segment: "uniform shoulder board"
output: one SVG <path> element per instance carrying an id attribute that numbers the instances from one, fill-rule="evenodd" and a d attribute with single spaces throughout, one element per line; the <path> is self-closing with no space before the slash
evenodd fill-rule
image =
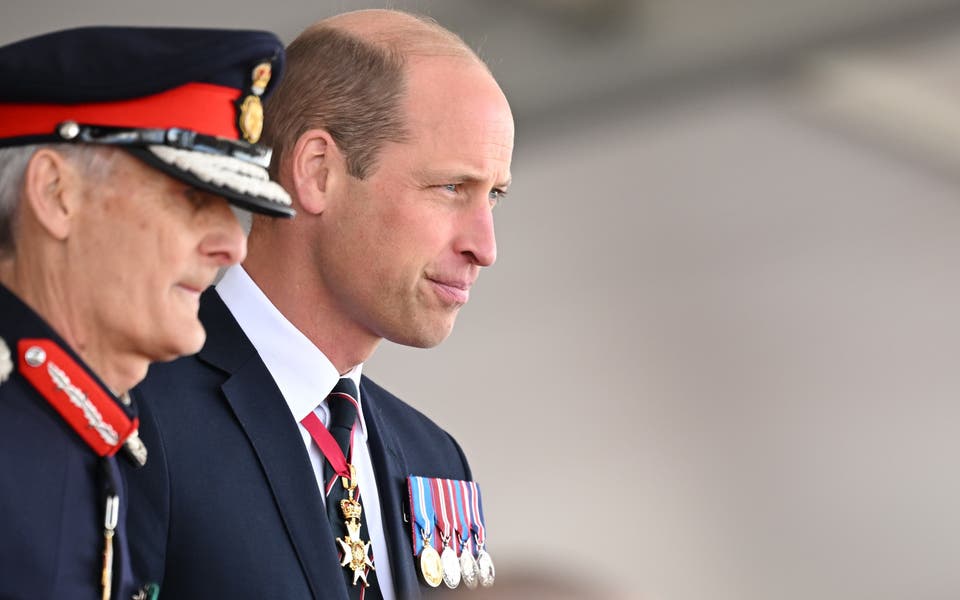
<path id="1" fill-rule="evenodd" d="M 13 366 L 10 349 L 4 340 L 0 337 L 0 384 L 2 384 L 8 379 L 12 372 Z"/>
<path id="2" fill-rule="evenodd" d="M 100 456 L 112 456 L 137 429 L 138 420 L 127 415 L 108 392 L 91 377 L 84 368 L 56 343 L 48 339 L 20 339 L 17 348 L 18 370 L 90 447 Z"/>

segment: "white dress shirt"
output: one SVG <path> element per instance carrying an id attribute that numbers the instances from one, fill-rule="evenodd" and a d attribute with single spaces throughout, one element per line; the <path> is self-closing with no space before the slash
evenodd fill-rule
<path id="1" fill-rule="evenodd" d="M 324 486 L 324 456 L 306 428 L 299 422 L 313 410 L 326 427 L 329 422 L 329 410 L 326 398 L 341 376 L 326 356 L 274 306 L 239 264 L 229 268 L 216 286 L 216 290 L 255 348 L 284 397 L 293 418 L 297 422 L 303 442 L 309 456 L 321 497 L 325 499 Z M 362 409 L 363 398 L 359 396 L 359 426 L 354 432 L 352 462 L 356 470 L 373 553 L 377 580 L 385 600 L 395 600 L 395 594 L 385 539 L 377 487 L 367 441 L 367 431 Z M 362 363 L 343 375 L 353 379 L 359 391 Z M 317 518 L 326 518 L 326 513 L 318 509 Z"/>

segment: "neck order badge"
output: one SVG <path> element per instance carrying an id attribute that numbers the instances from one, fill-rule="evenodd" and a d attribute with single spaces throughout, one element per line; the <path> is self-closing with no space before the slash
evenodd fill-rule
<path id="1" fill-rule="evenodd" d="M 409 499 L 412 514 L 411 525 L 412 542 L 414 555 L 420 557 L 421 576 L 428 585 L 436 588 L 442 582 L 451 588 L 457 587 L 461 581 L 468 589 L 474 589 L 479 584 L 485 587 L 493 586 L 495 571 L 489 554 L 485 549 L 485 530 L 479 486 L 474 482 L 413 476 L 408 478 Z"/>
<path id="2" fill-rule="evenodd" d="M 344 454 L 328 431 L 319 420 L 315 413 L 310 413 L 302 422 L 335 470 L 348 494 L 348 498 L 340 501 L 340 506 L 349 535 L 337 540 L 343 552 L 342 565 L 353 571 L 353 582 L 355 586 L 358 580 L 362 580 L 365 586 L 369 585 L 366 575 L 366 568 L 374 568 L 369 556 L 370 542 L 364 542 L 360 537 L 360 519 L 362 512 L 362 506 L 354 497 L 356 489 L 356 476 L 354 467 L 348 463 Z"/>
<path id="3" fill-rule="evenodd" d="M 340 501 L 340 506 L 348 532 L 348 536 L 337 539 L 343 553 L 341 565 L 353 571 L 353 586 L 357 583 L 358 579 L 362 579 L 365 586 L 369 586 L 366 574 L 366 568 L 374 568 L 369 555 L 370 541 L 364 542 L 360 537 L 362 506 L 354 497 L 356 489 L 356 477 L 353 465 L 348 465 L 350 476 L 341 478 L 343 487 L 347 490 L 349 497 Z"/>

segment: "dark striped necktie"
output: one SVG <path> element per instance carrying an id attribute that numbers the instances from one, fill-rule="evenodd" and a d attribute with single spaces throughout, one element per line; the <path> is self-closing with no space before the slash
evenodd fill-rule
<path id="1" fill-rule="evenodd" d="M 365 511 L 360 514 L 359 538 L 363 543 L 356 543 L 356 532 L 351 533 L 347 524 L 348 520 L 341 505 L 341 501 L 349 498 L 349 492 L 342 483 L 343 479 L 337 475 L 329 460 L 324 460 L 324 480 L 326 492 L 326 511 L 337 542 L 348 590 L 351 598 L 363 600 L 383 600 L 377 581 L 376 571 L 368 567 L 363 569 L 368 586 L 364 588 L 363 579 L 350 565 L 350 559 L 356 560 L 355 564 L 362 564 L 366 555 L 372 560 L 372 548 L 366 550 L 365 545 L 371 538 Z M 352 379 L 344 377 L 340 379 L 327 399 L 330 415 L 328 430 L 343 452 L 348 464 L 352 464 L 353 432 L 359 424 L 358 413 L 357 389 Z M 362 502 L 359 486 L 353 493 L 353 499 Z"/>

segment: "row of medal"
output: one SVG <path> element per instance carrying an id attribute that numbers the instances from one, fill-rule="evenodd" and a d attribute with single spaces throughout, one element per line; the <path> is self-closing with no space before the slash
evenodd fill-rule
<path id="1" fill-rule="evenodd" d="M 452 589 L 463 583 L 466 588 L 473 589 L 480 585 L 486 587 L 492 586 L 495 578 L 495 569 L 491 558 L 485 549 L 485 530 L 480 491 L 476 483 L 467 481 L 409 476 L 408 481 L 412 516 L 411 523 L 414 554 L 419 557 L 420 572 L 425 582 L 432 587 L 437 587 L 442 583 Z"/>

